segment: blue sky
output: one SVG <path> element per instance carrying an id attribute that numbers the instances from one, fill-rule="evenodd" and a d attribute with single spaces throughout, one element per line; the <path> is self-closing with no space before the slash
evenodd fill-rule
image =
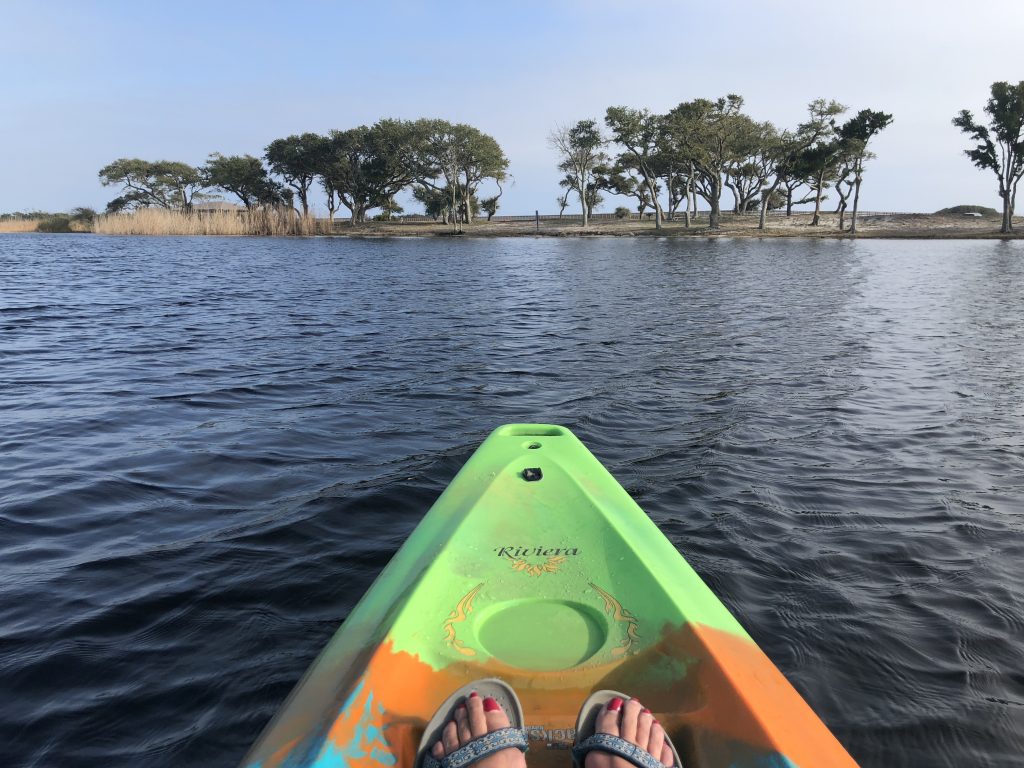
<path id="1" fill-rule="evenodd" d="M 556 160 L 545 139 L 554 125 L 602 115 L 608 105 L 622 104 L 664 111 L 687 99 L 740 93 L 751 116 L 788 128 L 803 120 L 807 102 L 816 97 L 835 98 L 855 110 L 868 107 L 894 113 L 894 123 L 877 139 L 862 195 L 863 209 L 929 211 L 961 202 L 999 206 L 992 175 L 976 170 L 961 153 L 967 142 L 949 122 L 961 107 L 980 112 L 993 80 L 1024 81 L 1024 1 L 1004 0 L 972 5 L 955 2 L 764 3 L 616 2 L 427 3 L 411 2 L 97 2 L 3 2 L 0 32 L 0 71 L 5 73 L 0 119 L 0 211 L 102 206 L 117 193 L 98 184 L 97 169 L 118 157 L 179 160 L 200 165 L 210 152 L 259 154 L 271 140 L 294 133 L 346 128 L 383 117 L 436 117 L 471 123 L 495 137 L 507 152 L 514 181 L 502 199 L 502 213 L 551 212 L 558 194 Z"/>

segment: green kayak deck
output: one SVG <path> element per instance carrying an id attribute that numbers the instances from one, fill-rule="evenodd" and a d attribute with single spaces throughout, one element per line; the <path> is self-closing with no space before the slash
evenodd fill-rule
<path id="1" fill-rule="evenodd" d="M 594 690 L 612 688 L 640 698 L 664 724 L 680 752 L 684 767 L 852 766 L 856 763 L 666 538 L 571 431 L 555 425 L 513 424 L 496 429 L 472 456 L 352 612 L 249 753 L 243 765 L 259 768 L 302 766 L 363 768 L 412 767 L 422 729 L 440 703 L 458 686 L 480 677 L 499 677 L 515 687 L 522 701 L 531 743 L 529 766 L 567 766 L 579 704 Z M 388 526 L 388 509 L 380 509 L 381 527 Z"/>

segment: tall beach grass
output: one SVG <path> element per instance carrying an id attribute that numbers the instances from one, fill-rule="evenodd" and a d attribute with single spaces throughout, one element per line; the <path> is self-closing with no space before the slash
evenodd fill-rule
<path id="1" fill-rule="evenodd" d="M 163 209 L 143 208 L 128 214 L 110 214 L 97 217 L 94 222 L 93 231 L 100 234 L 121 235 L 245 235 L 273 236 L 278 235 L 314 235 L 326 228 L 326 223 L 319 223 L 312 217 L 302 218 L 290 209 L 260 209 L 249 211 L 217 211 L 188 213 Z"/>
<path id="2" fill-rule="evenodd" d="M 41 220 L 42 219 L 9 219 L 0 221 L 0 233 L 12 233 L 35 232 Z"/>

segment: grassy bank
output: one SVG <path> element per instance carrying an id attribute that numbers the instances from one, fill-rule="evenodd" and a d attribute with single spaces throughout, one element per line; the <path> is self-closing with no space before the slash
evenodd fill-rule
<path id="1" fill-rule="evenodd" d="M 254 235 L 263 236 L 308 235 L 318 234 L 321 227 L 319 222 L 311 218 L 304 219 L 287 210 L 260 210 L 251 212 L 217 211 L 199 214 L 189 214 L 161 209 L 142 209 L 132 213 L 99 216 L 94 220 L 93 231 L 99 234 L 118 235 Z"/>
<path id="2" fill-rule="evenodd" d="M 265 210 L 250 212 L 218 211 L 199 214 L 189 214 L 161 209 L 143 209 L 133 213 L 98 216 L 92 224 L 95 233 L 114 235 L 193 235 L 248 236 L 326 235 L 368 237 L 428 237 L 453 235 L 451 225 L 421 217 L 390 221 L 369 221 L 354 227 L 346 220 L 336 220 L 333 226 L 325 219 L 301 218 L 289 211 Z M 706 216 L 697 217 L 688 229 L 680 219 L 665 222 L 661 230 L 656 229 L 652 220 L 599 218 L 582 229 L 578 219 L 541 218 L 539 223 L 528 217 L 488 222 L 484 219 L 461 226 L 463 237 L 574 236 L 757 237 L 851 238 L 849 231 L 839 231 L 836 214 L 823 214 L 818 226 L 811 226 L 811 213 L 797 213 L 790 217 L 775 215 L 768 218 L 766 230 L 759 230 L 757 216 L 723 214 L 719 230 L 709 230 Z M 1024 236 L 1024 220 L 1015 218 L 1020 233 L 1004 235 L 999 232 L 1000 218 L 966 216 L 961 213 L 942 212 L 934 214 L 866 214 L 858 219 L 858 238 L 946 239 L 967 238 L 1013 239 Z M 0 232 L 34 232 L 49 220 L 39 219 L 0 221 Z M 71 231 L 89 231 L 72 221 Z"/>
<path id="3" fill-rule="evenodd" d="M 0 221 L 0 233 L 13 233 L 36 232 L 39 224 L 42 219 L 13 219 Z"/>
<path id="4" fill-rule="evenodd" d="M 462 227 L 463 236 L 608 236 L 631 237 L 649 236 L 666 237 L 778 237 L 845 238 L 853 236 L 847 231 L 838 231 L 838 215 L 823 213 L 817 226 L 811 226 L 811 213 L 797 213 L 790 217 L 775 215 L 769 217 L 765 230 L 758 230 L 758 216 L 723 214 L 719 230 L 709 230 L 707 216 L 698 217 L 688 229 L 680 219 L 665 222 L 661 230 L 656 229 L 653 221 L 606 219 L 593 221 L 584 230 L 577 221 L 552 219 L 488 222 L 484 220 Z M 1024 238 L 1024 234 L 1001 235 L 999 219 L 967 217 L 959 214 L 872 214 L 859 217 L 857 237 L 868 238 L 950 239 L 963 238 Z M 366 237 L 451 236 L 452 226 L 430 221 L 408 220 L 403 222 L 368 222 L 352 228 L 347 221 L 335 223 L 335 234 Z M 1014 220 L 1024 231 L 1024 220 Z M 848 231 L 849 218 L 847 214 L 846 227 Z"/>

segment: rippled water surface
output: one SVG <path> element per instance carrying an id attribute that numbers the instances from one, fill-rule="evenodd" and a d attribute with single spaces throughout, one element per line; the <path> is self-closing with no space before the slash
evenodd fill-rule
<path id="1" fill-rule="evenodd" d="M 11 766 L 231 766 L 241 757 L 318 651 L 464 461 L 494 426 L 513 421 L 556 422 L 574 430 L 631 492 L 864 766 L 1012 766 L 1024 757 L 1024 242 L 579 239 L 423 240 L 109 238 L 6 234 L 0 241 L 0 749 Z"/>

